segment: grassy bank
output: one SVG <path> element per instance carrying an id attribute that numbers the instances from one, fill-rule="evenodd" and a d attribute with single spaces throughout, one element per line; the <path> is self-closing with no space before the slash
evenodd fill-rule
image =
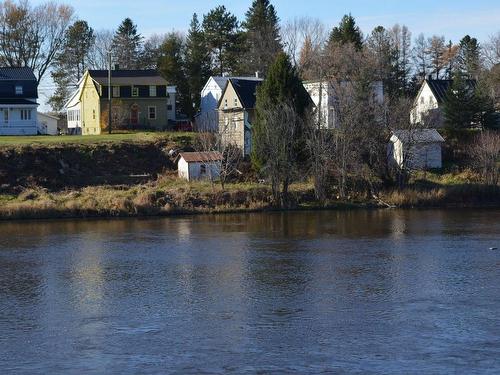
<path id="1" fill-rule="evenodd" d="M 260 211 L 273 209 L 270 186 L 250 183 L 228 184 L 224 191 L 217 185 L 213 185 L 207 182 L 185 182 L 171 175 L 161 177 L 157 180 L 144 184 L 129 186 L 94 186 L 77 189 L 54 192 L 41 188 L 27 188 L 19 194 L 0 194 L 0 219 L 74 218 L 93 217 L 119 217 L 162 216 L 180 214 Z M 500 207 L 500 188 L 473 184 L 463 185 L 443 186 L 438 188 L 426 189 L 413 187 L 402 191 L 390 190 L 380 193 L 381 201 L 360 197 L 346 201 L 332 200 L 321 206 L 315 199 L 311 183 L 292 184 L 290 191 L 293 209 L 384 207 L 388 204 L 397 207 L 467 207 L 490 206 Z"/>

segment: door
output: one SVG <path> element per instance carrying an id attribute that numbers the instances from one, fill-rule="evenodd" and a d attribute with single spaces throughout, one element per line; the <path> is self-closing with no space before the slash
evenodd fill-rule
<path id="1" fill-rule="evenodd" d="M 133 106 L 131 109 L 130 118 L 131 125 L 138 125 L 139 119 L 139 115 L 138 108 L 137 106 Z"/>

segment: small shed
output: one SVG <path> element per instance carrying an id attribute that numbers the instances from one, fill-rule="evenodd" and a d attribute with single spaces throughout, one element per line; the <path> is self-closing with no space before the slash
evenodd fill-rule
<path id="1" fill-rule="evenodd" d="M 414 169 L 429 169 L 442 168 L 442 145 L 445 141 L 441 135 L 434 129 L 416 129 L 414 130 L 399 130 L 393 131 L 388 148 L 388 157 L 390 163 L 394 163 L 401 168 L 405 162 L 408 167 Z"/>
<path id="2" fill-rule="evenodd" d="M 58 125 L 59 117 L 58 117 L 45 113 L 37 112 L 38 122 L 38 133 L 45 135 L 59 135 L 58 129 Z"/>
<path id="3" fill-rule="evenodd" d="M 189 181 L 206 179 L 213 180 L 217 179 L 219 176 L 223 157 L 221 153 L 217 151 L 210 151 L 208 152 L 181 152 L 177 158 L 178 164 L 178 176 Z"/>

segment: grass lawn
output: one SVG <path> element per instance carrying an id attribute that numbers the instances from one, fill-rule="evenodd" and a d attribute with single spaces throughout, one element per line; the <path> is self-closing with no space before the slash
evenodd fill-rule
<path id="1" fill-rule="evenodd" d="M 168 138 L 174 141 L 188 141 L 193 139 L 193 133 L 181 132 L 124 132 L 110 135 L 106 133 L 99 135 L 84 136 L 78 135 L 72 136 L 68 135 L 58 136 L 0 136 L 0 146 L 42 144 L 59 144 L 72 143 L 89 144 L 103 142 L 130 142 L 153 141 L 156 139 Z"/>

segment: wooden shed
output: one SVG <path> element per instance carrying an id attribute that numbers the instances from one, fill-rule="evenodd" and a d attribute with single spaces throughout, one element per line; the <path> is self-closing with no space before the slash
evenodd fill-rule
<path id="1" fill-rule="evenodd" d="M 413 130 L 398 130 L 394 131 L 390 139 L 388 150 L 389 163 L 394 163 L 400 167 L 405 164 L 412 169 L 429 169 L 442 168 L 442 145 L 445 141 L 441 135 L 434 129 L 417 129 Z"/>
<path id="2" fill-rule="evenodd" d="M 223 157 L 221 153 L 217 151 L 210 151 L 208 152 L 184 152 L 180 153 L 177 159 L 178 165 L 178 176 L 189 181 L 194 180 L 203 180 L 201 179 L 216 180 L 219 176 Z"/>

